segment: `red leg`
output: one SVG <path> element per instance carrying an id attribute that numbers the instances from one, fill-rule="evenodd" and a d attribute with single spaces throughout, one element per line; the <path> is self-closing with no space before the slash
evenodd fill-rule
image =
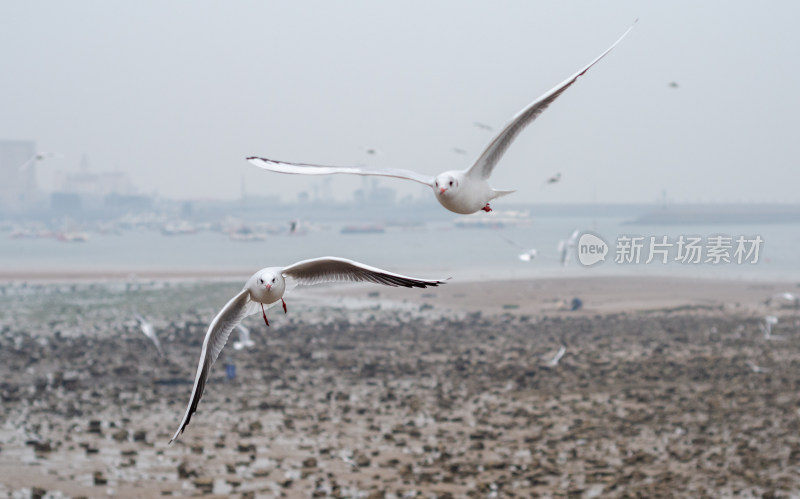
<path id="1" fill-rule="evenodd" d="M 269 327 L 269 323 L 267 318 L 265 312 L 263 305 L 263 302 L 261 305 L 262 311 L 262 315 L 267 326 Z"/>
<path id="2" fill-rule="evenodd" d="M 281 299 L 282 303 L 285 314 L 287 313 L 287 307 L 285 302 L 282 297 Z"/>
<path id="3" fill-rule="evenodd" d="M 482 209 L 483 211 L 487 212 L 487 213 L 492 211 L 492 209 L 489 204 L 488 202 Z"/>

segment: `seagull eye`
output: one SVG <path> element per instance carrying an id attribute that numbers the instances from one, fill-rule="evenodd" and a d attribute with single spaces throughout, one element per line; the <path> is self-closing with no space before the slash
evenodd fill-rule
<path id="1" fill-rule="evenodd" d="M 451 185 L 452 187 L 453 183 L 452 179 L 449 183 L 450 187 Z"/>
<path id="2" fill-rule="evenodd" d="M 261 278 L 259 278 L 259 283 L 262 284 L 263 284 L 263 279 Z"/>
<path id="3" fill-rule="evenodd" d="M 272 280 L 272 282 L 273 284 L 276 280 L 274 277 Z"/>

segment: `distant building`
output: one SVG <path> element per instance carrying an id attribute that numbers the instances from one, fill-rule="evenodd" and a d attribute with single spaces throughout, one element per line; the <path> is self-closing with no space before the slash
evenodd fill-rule
<path id="1" fill-rule="evenodd" d="M 88 171 L 88 161 L 85 156 L 82 160 L 82 172 L 60 172 L 57 179 L 58 188 L 50 197 L 50 210 L 69 212 L 79 211 L 85 214 L 101 210 L 111 214 L 122 212 L 136 212 L 150 209 L 152 200 L 146 196 L 137 195 L 136 190 L 127 175 L 121 172 L 94 172 Z"/>
<path id="2" fill-rule="evenodd" d="M 123 195 L 131 195 L 135 194 L 135 190 L 126 174 L 119 172 L 93 172 L 84 171 L 76 173 L 65 173 L 61 174 L 59 179 L 60 191 L 101 198 L 112 194 Z"/>
<path id="3" fill-rule="evenodd" d="M 18 141 L 0 140 L 0 211 L 20 211 L 31 205 L 34 201 L 37 189 L 36 180 L 36 162 L 34 158 L 36 154 L 36 144 L 32 141 Z"/>

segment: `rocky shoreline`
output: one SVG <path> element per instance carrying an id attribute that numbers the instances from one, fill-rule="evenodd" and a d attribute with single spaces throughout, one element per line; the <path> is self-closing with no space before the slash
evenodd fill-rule
<path id="1" fill-rule="evenodd" d="M 788 496 L 800 492 L 800 436 L 798 429 L 800 344 L 797 311 L 784 309 L 770 339 L 762 331 L 765 309 L 716 307 L 605 313 L 469 313 L 418 300 L 404 305 L 378 300 L 352 304 L 324 304 L 310 296 L 292 299 L 288 316 L 272 311 L 269 330 L 256 315 L 248 319 L 256 346 L 236 352 L 228 345 L 213 370 L 197 414 L 176 444 L 167 445 L 186 406 L 205 328 L 219 307 L 241 284 L 152 282 L 135 286 L 116 284 L 5 286 L 0 297 L 0 471 L 0 493 L 13 497 L 150 497 L 157 496 L 258 497 L 456 497 Z M 153 321 L 167 356 L 161 359 L 131 317 L 134 308 Z M 236 379 L 225 378 L 225 362 L 236 364 Z M 567 350 L 555 366 L 551 361 L 563 344 Z"/>

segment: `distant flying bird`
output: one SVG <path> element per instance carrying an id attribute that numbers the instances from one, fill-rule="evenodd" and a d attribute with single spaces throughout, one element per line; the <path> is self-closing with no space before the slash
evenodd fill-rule
<path id="1" fill-rule="evenodd" d="M 361 146 L 358 148 L 361 150 L 365 153 L 369 155 L 382 155 L 382 152 L 376 148 L 373 147 Z"/>
<path id="2" fill-rule="evenodd" d="M 677 82 L 673 81 L 669 83 L 669 87 L 672 88 L 679 88 L 679 84 Z"/>
<path id="3" fill-rule="evenodd" d="M 549 367 L 554 367 L 558 365 L 559 362 L 564 355 L 566 351 L 566 346 L 562 345 L 561 346 L 558 351 L 554 356 L 548 363 Z"/>
<path id="4" fill-rule="evenodd" d="M 47 159 L 59 159 L 63 158 L 63 155 L 59 153 L 42 152 L 38 152 L 27 160 L 19 167 L 19 171 L 23 171 L 25 170 L 34 163 L 40 161 Z"/>
<path id="5" fill-rule="evenodd" d="M 160 356 L 164 357 L 164 354 L 159 341 L 156 335 L 155 330 L 152 324 L 143 317 L 137 313 L 134 313 L 135 316 L 140 325 L 140 328 L 143 334 L 152 341 Z"/>
<path id="6" fill-rule="evenodd" d="M 250 335 L 250 330 L 241 324 L 237 324 L 236 327 L 239 333 L 239 341 L 233 342 L 233 348 L 236 350 L 240 350 L 244 348 L 250 348 L 256 344 L 251 340 Z"/>
<path id="7" fill-rule="evenodd" d="M 452 150 L 454 153 L 459 154 L 466 154 L 467 152 L 466 150 L 456 147 L 455 146 Z"/>
<path id="8" fill-rule="evenodd" d="M 493 127 L 487 124 L 479 122 L 475 122 L 472 124 L 477 127 L 484 130 L 491 131 L 493 130 Z"/>
<path id="9" fill-rule="evenodd" d="M 527 262 L 531 261 L 535 259 L 538 253 L 536 249 L 526 247 L 504 236 L 501 236 L 503 240 L 516 247 L 524 251 L 518 255 L 519 260 Z"/>
<path id="10" fill-rule="evenodd" d="M 567 266 L 570 258 L 570 256 L 574 249 L 580 232 L 577 228 L 576 228 L 568 239 L 559 241 L 558 246 L 558 250 L 560 254 L 560 260 L 561 266 Z"/>
<path id="11" fill-rule="evenodd" d="M 267 326 L 269 325 L 264 309 L 264 305 L 275 304 L 280 301 L 286 314 L 287 308 L 283 296 L 286 290 L 287 278 L 299 285 L 309 285 L 334 281 L 352 281 L 371 282 L 396 287 L 422 288 L 443 284 L 444 281 L 413 278 L 390 272 L 347 259 L 332 257 L 324 257 L 297 262 L 287 267 L 269 267 L 260 270 L 250 277 L 241 291 L 229 301 L 211 322 L 204 339 L 196 375 L 188 406 L 177 431 L 170 441 L 171 444 L 184 431 L 196 409 L 203 393 L 210 369 L 217 359 L 231 332 L 244 318 L 255 313 L 261 308 L 263 318 Z"/>
<path id="12" fill-rule="evenodd" d="M 559 172 L 547 179 L 546 183 L 549 184 L 553 184 L 559 182 L 561 179 L 561 173 Z"/>
<path id="13" fill-rule="evenodd" d="M 632 25 L 618 40 L 599 56 L 579 71 L 534 101 L 516 115 L 491 142 L 474 164 L 466 170 L 454 170 L 441 173 L 435 177 L 403 169 L 383 169 L 359 167 L 338 167 L 286 162 L 257 157 L 246 158 L 253 164 L 264 169 L 281 173 L 314 175 L 345 174 L 387 176 L 410 180 L 424 184 L 432 188 L 437 199 L 442 206 L 451 211 L 460 214 L 471 214 L 481 210 L 491 212 L 490 202 L 497 198 L 515 192 L 511 190 L 498 190 L 491 187 L 488 180 L 493 170 L 507 149 L 523 129 L 540 115 L 547 107 L 582 75 L 616 46 L 631 30 Z"/>

